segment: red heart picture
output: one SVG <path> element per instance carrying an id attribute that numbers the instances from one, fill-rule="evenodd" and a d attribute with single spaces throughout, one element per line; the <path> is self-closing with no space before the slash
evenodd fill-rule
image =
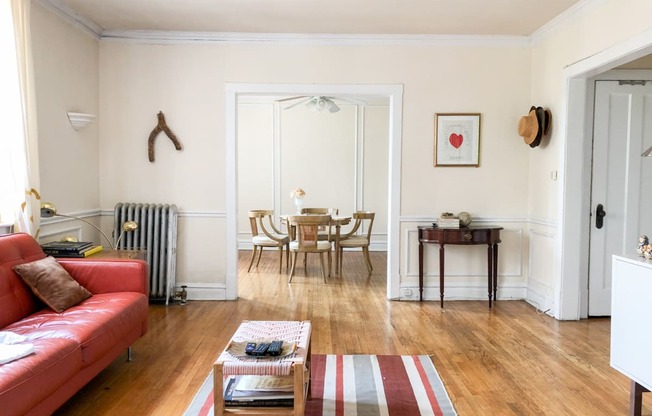
<path id="1" fill-rule="evenodd" d="M 449 137 L 449 141 L 452 146 L 457 149 L 459 149 L 462 144 L 464 140 L 463 135 L 461 134 L 452 133 Z"/>

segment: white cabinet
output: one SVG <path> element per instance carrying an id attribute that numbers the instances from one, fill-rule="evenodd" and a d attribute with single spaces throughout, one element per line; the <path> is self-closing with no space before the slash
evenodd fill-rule
<path id="1" fill-rule="evenodd" d="M 632 380 L 631 413 L 640 415 L 641 397 L 641 392 L 652 389 L 652 332 L 649 325 L 652 320 L 652 262 L 636 256 L 613 256 L 612 269 L 612 305 L 611 328 L 611 346 L 610 365 Z"/>

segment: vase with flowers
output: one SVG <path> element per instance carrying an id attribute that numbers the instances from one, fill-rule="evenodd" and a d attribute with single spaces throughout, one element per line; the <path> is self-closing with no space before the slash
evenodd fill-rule
<path id="1" fill-rule="evenodd" d="M 301 188 L 297 188 L 291 192 L 290 196 L 294 199 L 294 203 L 297 211 L 296 212 L 297 214 L 301 214 L 301 210 L 303 206 L 303 200 L 305 196 L 305 191 Z"/>

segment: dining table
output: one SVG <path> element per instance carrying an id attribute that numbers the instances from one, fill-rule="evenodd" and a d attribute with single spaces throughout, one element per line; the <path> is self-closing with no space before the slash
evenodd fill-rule
<path id="1" fill-rule="evenodd" d="M 342 225 L 348 225 L 351 221 L 352 217 L 350 216 L 332 215 L 330 222 L 331 226 L 335 227 L 335 232 L 333 238 L 335 258 L 334 271 L 334 276 L 339 276 L 340 267 L 339 264 L 340 259 L 338 253 L 339 253 L 341 229 Z M 295 238 L 294 234 L 295 227 L 289 223 L 288 218 L 291 215 L 316 215 L 314 214 L 285 214 L 280 216 L 281 221 L 287 225 L 289 235 L 291 240 Z"/>

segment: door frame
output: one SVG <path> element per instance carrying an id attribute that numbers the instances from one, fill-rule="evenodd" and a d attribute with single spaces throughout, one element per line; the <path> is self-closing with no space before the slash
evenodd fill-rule
<path id="1" fill-rule="evenodd" d="M 557 236 L 557 255 L 555 291 L 555 318 L 562 320 L 575 320 L 588 317 L 588 244 L 590 209 L 589 187 L 591 176 L 590 156 L 591 150 L 593 108 L 593 80 L 597 77 L 607 76 L 606 72 L 618 66 L 652 53 L 652 29 L 602 51 L 567 67 L 563 71 L 564 82 L 561 125 L 561 129 L 564 133 L 564 144 L 560 148 L 560 158 L 562 183 L 559 189 L 559 232 Z"/>
<path id="2" fill-rule="evenodd" d="M 226 254 L 226 299 L 231 300 L 238 298 L 238 284 L 237 195 L 238 191 L 237 170 L 237 105 L 239 96 L 250 95 L 262 96 L 267 95 L 305 95 L 309 96 L 320 95 L 360 96 L 389 98 L 388 183 L 387 266 L 387 299 L 398 299 L 400 295 L 399 256 L 399 237 L 401 181 L 401 157 L 403 90 L 403 84 L 366 84 L 362 85 L 346 84 L 301 84 L 225 83 L 226 143 L 225 156 L 226 178 L 226 233 L 227 237 Z"/>

